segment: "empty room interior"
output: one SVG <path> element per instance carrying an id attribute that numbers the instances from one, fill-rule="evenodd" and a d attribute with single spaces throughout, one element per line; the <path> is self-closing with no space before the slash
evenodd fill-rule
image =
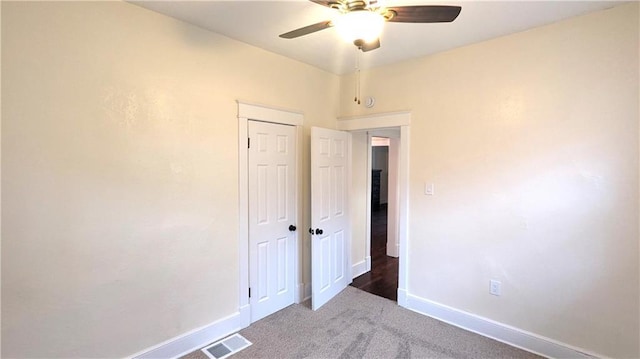
<path id="1" fill-rule="evenodd" d="M 309 319 L 331 310 L 339 314 L 349 295 L 364 299 L 376 285 L 387 299 L 371 298 L 400 312 L 395 320 L 435 320 L 443 328 L 458 328 L 530 354 L 553 358 L 640 358 L 640 5 L 634 1 L 384 1 L 1 1 L 1 356 L 8 358 L 175 358 L 267 321 L 289 309 Z M 339 37 L 343 17 L 372 14 L 381 26 L 371 39 Z M 290 356 L 322 357 L 325 349 L 302 331 L 287 334 L 312 341 L 309 351 Z M 366 346 L 381 345 L 360 339 L 350 357 L 377 357 Z M 416 357 L 420 343 L 405 339 L 397 357 Z M 375 278 L 378 260 L 383 260 L 392 280 Z M 384 219 L 383 247 L 374 226 L 378 216 Z M 452 348 L 467 348 L 475 344 L 459 342 Z M 466 357 L 449 351 L 443 357 Z"/>

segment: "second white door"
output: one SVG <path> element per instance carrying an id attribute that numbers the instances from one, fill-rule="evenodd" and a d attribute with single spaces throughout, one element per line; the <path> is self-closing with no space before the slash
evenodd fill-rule
<path id="1" fill-rule="evenodd" d="M 311 167 L 312 187 L 311 204 L 311 219 L 312 227 L 310 228 L 312 245 L 312 307 L 315 311 L 345 288 L 351 281 L 349 209 L 349 195 L 350 171 L 349 166 L 350 134 L 341 131 L 312 127 L 311 132 Z"/>
<path id="2" fill-rule="evenodd" d="M 254 121 L 248 121 L 249 141 L 249 251 L 251 323 L 294 303 L 295 285 L 296 226 L 295 197 L 296 129 L 292 126 Z"/>

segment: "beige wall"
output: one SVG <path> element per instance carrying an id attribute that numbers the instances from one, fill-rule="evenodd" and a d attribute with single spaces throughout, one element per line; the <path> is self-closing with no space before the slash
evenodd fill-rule
<path id="1" fill-rule="evenodd" d="M 338 105 L 339 77 L 203 30 L 124 2 L 2 2 L 2 224 L 2 357 L 121 357 L 134 353 L 230 315 L 238 310 L 238 198 L 237 115 L 236 98 L 304 112 L 305 116 L 305 159 L 308 155 L 308 134 L 310 125 L 334 128 Z M 308 175 L 303 178 L 304 202 L 308 208 Z M 305 267 L 309 244 L 304 240 Z"/>
<path id="2" fill-rule="evenodd" d="M 639 220 L 638 199 L 639 47 L 638 4 L 634 3 L 456 50 L 363 73 L 363 96 L 376 96 L 376 107 L 370 110 L 355 106 L 344 96 L 340 116 L 411 109 L 409 267 L 408 290 L 411 294 L 603 355 L 615 357 L 639 357 Z M 502 281 L 502 297 L 489 295 L 489 279 Z M 423 194 L 425 181 L 436 184 L 436 196 Z M 353 76 L 346 76 L 341 83 L 345 90 L 353 88 Z"/>

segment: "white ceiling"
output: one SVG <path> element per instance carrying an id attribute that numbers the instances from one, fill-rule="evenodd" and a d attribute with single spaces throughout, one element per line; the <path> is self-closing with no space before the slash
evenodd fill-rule
<path id="1" fill-rule="evenodd" d="M 187 22 L 254 46 L 298 60 L 336 74 L 354 72 L 356 47 L 343 42 L 331 28 L 295 39 L 280 39 L 278 35 L 300 27 L 332 18 L 334 10 L 303 0 L 275 1 L 169 1 L 130 1 L 143 7 Z M 393 63 L 439 52 L 540 26 L 585 13 L 606 9 L 624 3 L 620 1 L 480 1 L 386 0 L 394 6 L 409 5 L 461 5 L 463 10 L 453 23 L 420 24 L 386 23 L 381 39 L 382 47 L 361 55 L 361 69 Z"/>

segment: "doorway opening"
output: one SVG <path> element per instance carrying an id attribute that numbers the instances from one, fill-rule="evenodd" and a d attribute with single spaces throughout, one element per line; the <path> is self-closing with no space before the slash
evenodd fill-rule
<path id="1" fill-rule="evenodd" d="M 394 250 L 398 259 L 398 271 L 397 304 L 404 307 L 408 307 L 407 281 L 408 275 L 408 222 L 409 200 L 408 196 L 409 178 L 409 147 L 411 116 L 411 112 L 393 112 L 338 119 L 337 129 L 352 132 L 352 192 L 351 196 L 352 212 L 352 275 L 354 279 L 361 275 L 371 271 L 371 240 L 370 236 L 371 216 L 371 198 L 370 194 L 371 176 L 371 158 L 370 153 L 371 137 L 386 137 L 390 139 L 389 153 L 390 163 L 396 163 L 390 168 L 395 168 L 395 176 L 390 176 L 390 180 L 396 181 L 388 186 L 396 191 L 388 197 L 387 213 L 392 215 L 387 217 L 387 251 Z M 389 235 L 395 236 L 392 240 Z"/>
<path id="2" fill-rule="evenodd" d="M 398 278 L 399 261 L 397 250 L 397 236 L 395 235 L 396 221 L 394 216 L 396 205 L 396 191 L 394 187 L 397 183 L 397 163 L 396 148 L 391 148 L 392 144 L 390 137 L 382 137 L 370 136 L 369 146 L 371 170 L 370 193 L 371 202 L 370 207 L 369 245 L 372 270 L 353 279 L 352 286 L 376 295 L 392 300 L 397 302 Z"/>

